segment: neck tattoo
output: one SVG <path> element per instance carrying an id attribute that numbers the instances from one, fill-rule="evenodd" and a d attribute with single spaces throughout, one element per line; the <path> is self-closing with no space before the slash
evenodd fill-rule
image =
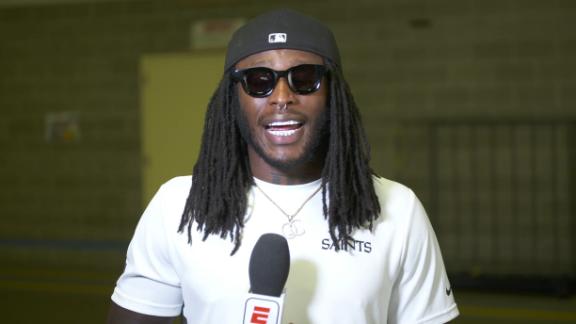
<path id="1" fill-rule="evenodd" d="M 289 220 L 282 227 L 282 232 L 286 238 L 291 239 L 302 235 L 306 233 L 300 220 L 296 219 L 296 217 L 299 213 L 310 200 L 319 192 L 323 185 L 321 185 L 309 196 L 305 200 L 300 206 L 293 214 L 289 214 L 280 207 L 271 197 L 266 194 L 262 188 L 255 184 L 256 188 Z"/>

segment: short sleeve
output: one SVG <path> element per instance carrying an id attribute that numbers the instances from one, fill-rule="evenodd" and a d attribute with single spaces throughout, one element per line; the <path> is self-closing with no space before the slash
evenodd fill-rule
<path id="1" fill-rule="evenodd" d="M 167 218 L 165 205 L 168 198 L 166 187 L 162 186 L 150 202 L 143 214 L 137 226 L 133 237 L 128 248 L 125 270 L 119 279 L 112 295 L 112 300 L 120 306 L 138 313 L 149 315 L 170 317 L 180 315 L 182 308 L 183 302 L 179 278 L 170 257 L 170 234 L 165 223 Z M 176 228 L 170 228 L 170 231 L 176 231 Z"/>
<path id="2" fill-rule="evenodd" d="M 406 224 L 402 256 L 398 277 L 394 285 L 389 307 L 389 323 L 446 323 L 459 315 L 450 284 L 446 272 L 438 242 L 432 227 L 422 205 L 412 192 L 413 199 L 407 216 L 409 220 Z"/>

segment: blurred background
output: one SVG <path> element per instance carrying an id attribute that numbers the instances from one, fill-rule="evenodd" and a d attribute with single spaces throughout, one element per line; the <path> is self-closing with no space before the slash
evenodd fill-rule
<path id="1" fill-rule="evenodd" d="M 153 1 L 127 0 L 0 0 L 0 323 L 104 323 L 114 282 L 123 269 L 127 245 L 142 211 L 159 184 L 176 175 L 192 173 L 205 106 L 222 73 L 222 56 L 230 33 L 244 21 L 268 9 L 287 6 L 319 18 L 333 29 L 342 51 L 344 70 L 360 109 L 372 145 L 373 167 L 379 174 L 411 186 L 424 203 L 437 234 L 462 315 L 455 323 L 576 323 L 575 277 L 576 263 L 576 0 L 294 0 L 289 2 L 245 0 L 175 0 Z"/>

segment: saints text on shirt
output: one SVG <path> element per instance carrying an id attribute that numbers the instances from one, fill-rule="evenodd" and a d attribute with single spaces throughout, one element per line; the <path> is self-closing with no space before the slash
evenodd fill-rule
<path id="1" fill-rule="evenodd" d="M 353 239 L 346 242 L 341 242 L 337 244 L 342 250 L 347 251 L 356 251 L 366 253 L 372 253 L 372 243 L 367 241 L 362 241 Z M 327 238 L 322 240 L 322 250 L 330 250 L 335 249 L 335 245 L 331 239 Z"/>

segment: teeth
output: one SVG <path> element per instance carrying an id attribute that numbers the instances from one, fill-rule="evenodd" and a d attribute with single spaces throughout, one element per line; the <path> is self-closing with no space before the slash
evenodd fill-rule
<path id="1" fill-rule="evenodd" d="M 297 130 L 268 130 L 272 135 L 277 136 L 284 137 L 292 135 L 295 133 L 296 133 Z"/>
<path id="2" fill-rule="evenodd" d="M 276 121 L 269 124 L 268 123 L 268 127 L 272 127 L 285 126 L 295 125 L 299 124 L 299 122 L 292 120 L 288 120 L 290 121 Z"/>
<path id="3" fill-rule="evenodd" d="M 283 137 L 290 136 L 294 134 L 299 130 L 301 123 L 295 120 L 288 120 L 284 121 L 276 121 L 272 122 L 267 125 L 267 131 L 274 136 Z M 290 129 L 282 129 L 284 128 L 292 128 Z M 298 126 L 296 127 L 290 127 L 292 126 Z"/>

